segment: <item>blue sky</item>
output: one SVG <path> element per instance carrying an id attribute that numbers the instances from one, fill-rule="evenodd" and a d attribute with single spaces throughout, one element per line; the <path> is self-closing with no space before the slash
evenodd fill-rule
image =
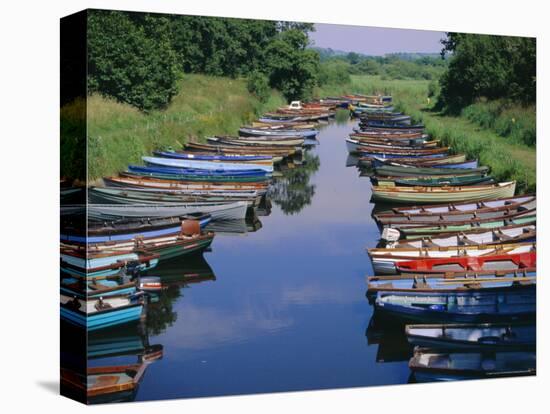
<path id="1" fill-rule="evenodd" d="M 374 27 L 328 24 L 315 24 L 316 32 L 310 33 L 310 38 L 313 40 L 314 46 L 347 51 L 353 51 L 369 55 L 383 55 L 387 53 L 406 52 L 421 52 L 438 53 L 441 49 L 440 39 L 445 38 L 445 33 L 436 31 L 401 29 L 394 29 Z"/>

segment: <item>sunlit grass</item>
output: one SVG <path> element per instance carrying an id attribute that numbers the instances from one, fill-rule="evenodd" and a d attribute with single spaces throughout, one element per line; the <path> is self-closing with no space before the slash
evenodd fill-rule
<path id="1" fill-rule="evenodd" d="M 285 103 L 281 95 L 274 91 L 268 101 L 264 105 L 247 92 L 245 80 L 239 80 L 199 75 L 185 75 L 181 81 L 179 93 L 166 110 L 145 114 L 130 106 L 99 95 L 90 96 L 88 100 L 88 177 L 91 182 L 101 177 L 114 174 L 126 168 L 128 164 L 137 164 L 141 162 L 141 156 L 149 154 L 154 150 L 170 147 L 178 148 L 190 139 L 199 140 L 207 136 L 217 134 L 236 134 L 240 126 L 256 118 L 262 113 L 280 106 Z"/>

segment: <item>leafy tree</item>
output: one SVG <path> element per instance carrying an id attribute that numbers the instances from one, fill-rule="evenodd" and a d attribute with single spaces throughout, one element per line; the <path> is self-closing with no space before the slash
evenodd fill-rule
<path id="1" fill-rule="evenodd" d="M 281 32 L 273 42 L 272 41 L 266 50 L 266 67 L 271 86 L 281 91 L 287 100 L 306 99 L 311 96 L 313 89 L 316 84 L 319 67 L 319 56 L 317 52 L 305 48 L 308 44 L 308 36 L 303 32 L 296 29 L 291 29 Z"/>
<path id="2" fill-rule="evenodd" d="M 128 13 L 113 11 L 95 11 L 89 11 L 88 26 L 88 89 L 90 93 L 95 91 L 110 95 L 123 102 L 131 104 L 145 111 L 166 106 L 177 91 L 176 83 L 178 76 L 176 56 L 171 47 L 167 19 L 153 18 L 147 15 L 141 15 L 141 24 L 132 20 Z"/>
<path id="3" fill-rule="evenodd" d="M 341 60 L 330 60 L 319 65 L 318 85 L 335 84 L 343 84 L 351 82 L 350 75 L 350 64 L 345 61 Z"/>
<path id="4" fill-rule="evenodd" d="M 452 53 L 447 71 L 443 75 L 441 79 L 441 92 L 439 104 L 445 107 L 450 111 L 457 111 L 470 104 L 476 99 L 482 97 L 490 99 L 497 99 L 501 98 L 517 100 L 526 103 L 534 103 L 536 96 L 536 46 L 535 39 L 503 36 L 448 33 L 448 37 L 443 43 L 442 55 Z"/>

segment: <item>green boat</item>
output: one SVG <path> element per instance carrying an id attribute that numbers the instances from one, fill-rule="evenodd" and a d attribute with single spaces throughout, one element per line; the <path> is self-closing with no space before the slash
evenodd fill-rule
<path id="1" fill-rule="evenodd" d="M 378 186 L 453 186 L 462 186 L 482 184 L 492 184 L 496 181 L 490 176 L 485 176 L 478 174 L 479 175 L 444 177 L 416 177 L 384 178 L 373 178 L 377 183 Z"/>
<path id="2" fill-rule="evenodd" d="M 515 218 L 498 220 L 481 223 L 467 223 L 459 225 L 422 226 L 399 229 L 402 238 L 407 239 L 415 239 L 419 237 L 441 234 L 447 234 L 458 233 L 469 230 L 482 228 L 487 229 L 497 229 L 504 226 L 517 225 L 527 225 L 536 223 L 536 215 L 528 215 Z"/>
<path id="3" fill-rule="evenodd" d="M 155 245 L 146 245 L 147 251 L 155 252 L 160 255 L 160 260 L 166 260 L 181 256 L 203 251 L 211 245 L 214 237 L 214 233 L 208 233 L 195 240 L 178 240 L 171 243 Z"/>
<path id="4" fill-rule="evenodd" d="M 407 166 L 386 165 L 373 168 L 378 176 L 395 177 L 431 176 L 447 175 L 460 176 L 477 174 L 484 175 L 488 173 L 489 169 L 488 167 L 481 167 L 468 169 L 446 168 L 435 168 L 423 167 Z"/>

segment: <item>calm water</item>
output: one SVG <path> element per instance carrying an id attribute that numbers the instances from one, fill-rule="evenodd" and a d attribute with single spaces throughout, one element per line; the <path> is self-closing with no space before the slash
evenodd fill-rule
<path id="1" fill-rule="evenodd" d="M 164 346 L 164 357 L 148 366 L 135 400 L 143 400 L 334 388 L 405 383 L 409 377 L 407 348 L 398 345 L 399 340 L 367 330 L 373 311 L 365 297 L 366 285 L 365 276 L 373 273 L 365 249 L 377 245 L 379 233 L 371 215 L 369 178 L 360 178 L 355 167 L 346 167 L 347 152 L 344 140 L 356 123 L 348 120 L 338 124 L 334 122 L 323 128 L 318 137 L 319 144 L 309 153 L 306 165 L 287 172 L 273 188 L 271 213 L 260 217 L 261 229 L 243 234 L 218 234 L 212 245 L 212 251 L 191 262 L 187 259 L 162 264 L 151 274 L 160 274 L 174 281 L 174 285 L 149 306 L 146 335 L 138 340 Z M 127 356 L 90 361 L 90 365 L 106 365 L 112 363 L 133 363 L 136 357 Z M 197 283 L 177 283 L 194 274 Z M 136 335 L 132 331 L 118 331 L 115 335 Z"/>

